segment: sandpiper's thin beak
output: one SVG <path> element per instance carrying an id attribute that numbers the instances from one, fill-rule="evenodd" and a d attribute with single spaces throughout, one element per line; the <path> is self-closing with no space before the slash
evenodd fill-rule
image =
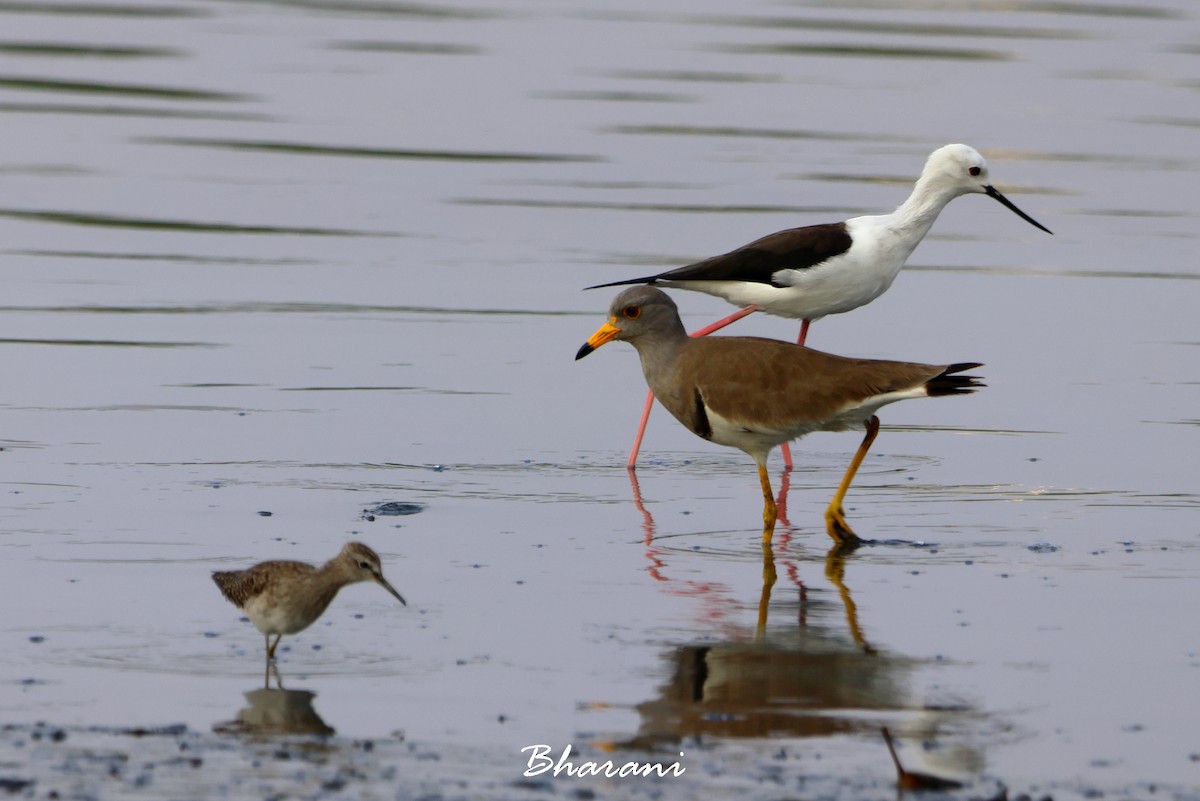
<path id="1" fill-rule="evenodd" d="M 985 193 L 1005 206 L 1029 223 L 1047 233 L 1052 234 L 1050 230 L 1035 220 L 1020 209 L 992 185 L 986 185 L 984 188 Z"/>
<path id="2" fill-rule="evenodd" d="M 594 333 L 579 350 L 576 355 L 575 359 L 578 360 L 586 356 L 621 333 L 621 329 L 616 324 L 616 318 L 613 317 Z"/>
<path id="3" fill-rule="evenodd" d="M 402 605 L 407 605 L 405 600 L 398 591 L 397 592 L 382 575 L 377 574 L 375 577 L 376 582 L 400 601 Z"/>

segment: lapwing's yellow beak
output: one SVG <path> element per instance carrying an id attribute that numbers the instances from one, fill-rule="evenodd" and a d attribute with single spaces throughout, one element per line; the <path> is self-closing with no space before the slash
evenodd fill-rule
<path id="1" fill-rule="evenodd" d="M 578 360 L 586 356 L 601 346 L 610 341 L 620 334 L 621 330 L 617 325 L 616 317 L 612 317 L 599 329 L 595 332 L 579 350 L 576 355 L 575 359 Z"/>

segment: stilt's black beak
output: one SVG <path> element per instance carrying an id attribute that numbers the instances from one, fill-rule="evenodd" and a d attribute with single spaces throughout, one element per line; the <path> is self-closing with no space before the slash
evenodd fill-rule
<path id="1" fill-rule="evenodd" d="M 1052 235 L 1050 230 L 1025 213 L 1009 200 L 992 185 L 986 185 L 984 188 L 987 195 L 998 201 L 1026 221 L 1036 227 Z"/>

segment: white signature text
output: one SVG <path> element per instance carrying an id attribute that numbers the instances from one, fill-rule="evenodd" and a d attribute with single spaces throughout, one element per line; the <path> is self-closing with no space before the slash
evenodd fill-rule
<path id="1" fill-rule="evenodd" d="M 588 761 L 577 764 L 568 761 L 572 751 L 572 746 L 567 744 L 556 762 L 550 754 L 552 750 L 551 745 L 539 744 L 521 748 L 522 753 L 531 752 L 523 775 L 527 777 L 537 776 L 549 771 L 556 777 L 562 774 L 572 777 L 601 776 L 609 777 L 650 776 L 680 776 L 687 770 L 677 761 L 670 764 L 628 762 L 618 765 L 611 760 L 600 762 Z M 683 758 L 683 752 L 678 753 Z"/>

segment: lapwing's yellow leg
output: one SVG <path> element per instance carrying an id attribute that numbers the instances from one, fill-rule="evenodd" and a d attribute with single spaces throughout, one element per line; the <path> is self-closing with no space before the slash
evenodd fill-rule
<path id="1" fill-rule="evenodd" d="M 856 543 L 860 540 L 846 521 L 843 506 L 844 498 L 865 456 L 878 433 L 880 424 L 877 416 L 873 416 L 865 423 L 866 434 L 844 476 L 835 495 L 825 513 L 828 534 L 838 543 Z"/>
<path id="2" fill-rule="evenodd" d="M 777 518 L 777 509 L 771 484 L 765 462 L 758 463 L 758 470 L 764 498 L 764 508 L 763 517 L 764 527 L 762 540 L 764 544 L 769 545 L 772 541 L 774 528 Z"/>

